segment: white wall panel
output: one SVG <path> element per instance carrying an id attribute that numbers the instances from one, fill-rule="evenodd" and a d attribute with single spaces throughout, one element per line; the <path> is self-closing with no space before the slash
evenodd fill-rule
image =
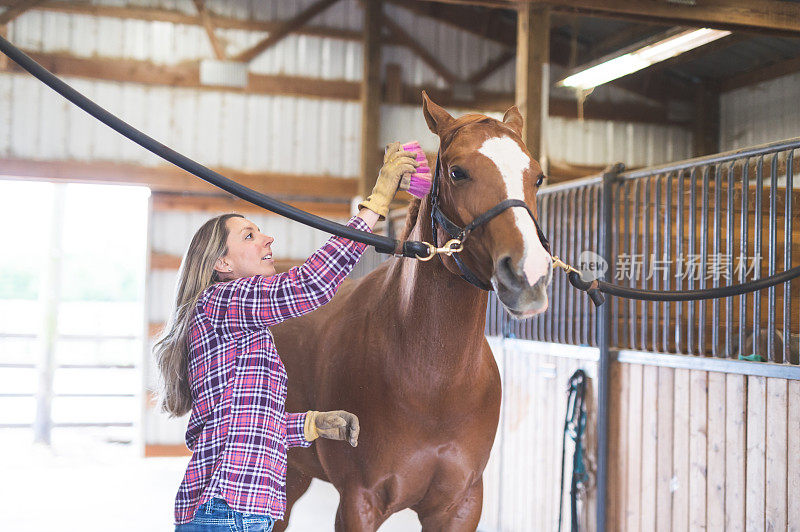
<path id="1" fill-rule="evenodd" d="M 209 166 L 221 166 L 255 172 L 278 172 L 353 177 L 359 170 L 360 106 L 355 102 L 330 101 L 277 96 L 260 96 L 93 81 L 72 78 L 65 81 L 102 106 L 158 140 Z M 164 164 L 157 157 L 98 122 L 81 110 L 67 102 L 29 75 L 0 75 L 0 116 L 0 151 L 4 156 L 42 160 L 52 159 L 97 160 L 153 165 Z"/>
<path id="2" fill-rule="evenodd" d="M 724 151 L 800 136 L 800 106 L 796 105 L 800 97 L 800 72 L 723 94 L 721 98 L 720 137 L 720 149 Z"/>
<path id="3" fill-rule="evenodd" d="M 0 76 L 0 156 L 6 157 L 10 156 L 11 148 L 11 142 L 13 127 L 13 117 L 12 110 L 14 77 L 8 76 Z"/>

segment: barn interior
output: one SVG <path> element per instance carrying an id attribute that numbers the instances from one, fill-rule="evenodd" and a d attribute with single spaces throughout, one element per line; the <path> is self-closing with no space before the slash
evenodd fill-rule
<path id="1" fill-rule="evenodd" d="M 615 232 L 616 252 L 658 250 L 658 237 L 642 244 L 668 194 L 685 177 L 694 197 L 666 213 L 666 235 L 688 220 L 676 252 L 728 242 L 747 257 L 765 257 L 763 276 L 800 262 L 793 179 L 800 143 L 800 2 L 793 0 L 438 0 L 0 0 L 0 35 L 76 89 L 164 144 L 237 182 L 313 214 L 344 224 L 375 182 L 386 144 L 418 140 L 432 163 L 440 142 L 422 117 L 422 90 L 455 116 L 477 112 L 498 119 L 514 104 L 526 119 L 522 139 L 547 176 L 539 206 L 545 232 L 577 261 L 582 250 L 600 251 L 599 177 L 619 162 L 629 174 L 692 159 L 728 154 L 692 171 L 664 170 L 641 188 L 621 188 Z M 274 235 L 278 272 L 300 265 L 330 235 L 265 211 L 172 166 L 91 118 L 0 53 L 0 336 L 0 460 L 8 530 L 105 530 L 110 519 L 126 521 L 114 530 L 170 530 L 174 495 L 190 454 L 184 442 L 187 418 L 169 418 L 156 407 L 158 380 L 150 347 L 172 313 L 177 272 L 191 236 L 206 219 L 223 212 L 241 212 Z M 800 507 L 790 502 L 800 488 L 800 281 L 722 306 L 653 307 L 611 301 L 610 350 L 599 346 L 601 313 L 555 271 L 549 315 L 514 321 L 490 295 L 485 332 L 503 376 L 503 410 L 485 478 L 481 531 L 551 530 L 569 524 L 569 486 L 560 488 L 567 379 L 579 367 L 590 377 L 586 460 L 591 478 L 580 497 L 581 526 L 587 530 L 788 529 L 800 526 Z M 332 485 L 316 481 L 293 515 L 288 530 L 333 530 L 338 495 Z M 678 36 L 689 46 L 571 87 L 569 77 L 634 56 Z M 397 238 L 411 195 L 400 192 L 389 217 L 376 231 Z M 421 530 L 415 512 L 407 509 L 389 518 L 380 531 Z M 359 279 L 389 257 L 369 251 L 352 276 Z M 732 189 L 730 203 L 702 201 L 723 188 L 718 176 Z M 713 221 L 737 216 L 728 233 Z M 579 222 L 587 243 L 569 240 Z"/>

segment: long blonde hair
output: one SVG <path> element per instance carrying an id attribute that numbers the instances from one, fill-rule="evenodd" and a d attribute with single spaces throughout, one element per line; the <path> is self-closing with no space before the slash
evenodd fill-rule
<path id="1" fill-rule="evenodd" d="M 192 407 L 191 391 L 188 376 L 188 332 L 197 302 L 200 296 L 207 288 L 220 280 L 214 267 L 217 260 L 227 254 L 227 241 L 228 235 L 227 220 L 242 215 L 230 213 L 218 216 L 205 222 L 194 235 L 183 259 L 179 270 L 174 309 L 169 322 L 153 349 L 162 379 L 160 402 L 162 410 L 173 416 L 180 416 L 190 411 Z"/>

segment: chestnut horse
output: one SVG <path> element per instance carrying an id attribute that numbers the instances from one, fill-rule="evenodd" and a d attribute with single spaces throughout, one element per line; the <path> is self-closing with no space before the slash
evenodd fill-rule
<path id="1" fill-rule="evenodd" d="M 482 477 L 498 426 L 501 392 L 499 371 L 484 335 L 487 293 L 463 281 L 452 258 L 442 255 L 429 262 L 394 258 L 362 279 L 344 284 L 330 303 L 305 317 L 290 320 L 272 330 L 289 376 L 287 411 L 343 409 L 357 414 L 362 424 L 358 447 L 320 439 L 311 448 L 290 450 L 287 477 L 288 509 L 306 491 L 313 477 L 332 482 L 340 494 L 336 531 L 374 531 L 393 513 L 409 507 L 416 511 L 424 530 L 476 530 L 483 503 Z M 522 118 L 515 106 L 507 111 L 502 122 L 476 113 L 455 119 L 423 93 L 423 112 L 429 128 L 440 137 L 439 207 L 448 218 L 462 226 L 505 199 L 523 199 L 535 216 L 535 197 L 543 173 L 521 140 Z M 471 234 L 461 257 L 481 281 L 490 283 L 509 312 L 518 317 L 529 317 L 547 309 L 546 288 L 552 276 L 552 262 L 540 239 L 532 217 L 524 206 L 510 207 Z M 432 242 L 430 195 L 410 206 L 403 237 Z M 450 238 L 439 226 L 438 241 L 441 245 Z"/>

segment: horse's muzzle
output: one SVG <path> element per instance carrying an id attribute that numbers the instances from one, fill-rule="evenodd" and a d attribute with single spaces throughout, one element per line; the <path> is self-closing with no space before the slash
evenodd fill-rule
<path id="1" fill-rule="evenodd" d="M 519 319 L 528 318 L 541 313 L 547 309 L 548 305 L 547 287 L 550 283 L 552 278 L 552 262 L 549 262 L 545 273 L 531 284 L 524 273 L 520 265 L 516 264 L 509 256 L 505 256 L 496 262 L 495 272 L 492 277 L 491 282 L 501 302 L 514 317 Z"/>

